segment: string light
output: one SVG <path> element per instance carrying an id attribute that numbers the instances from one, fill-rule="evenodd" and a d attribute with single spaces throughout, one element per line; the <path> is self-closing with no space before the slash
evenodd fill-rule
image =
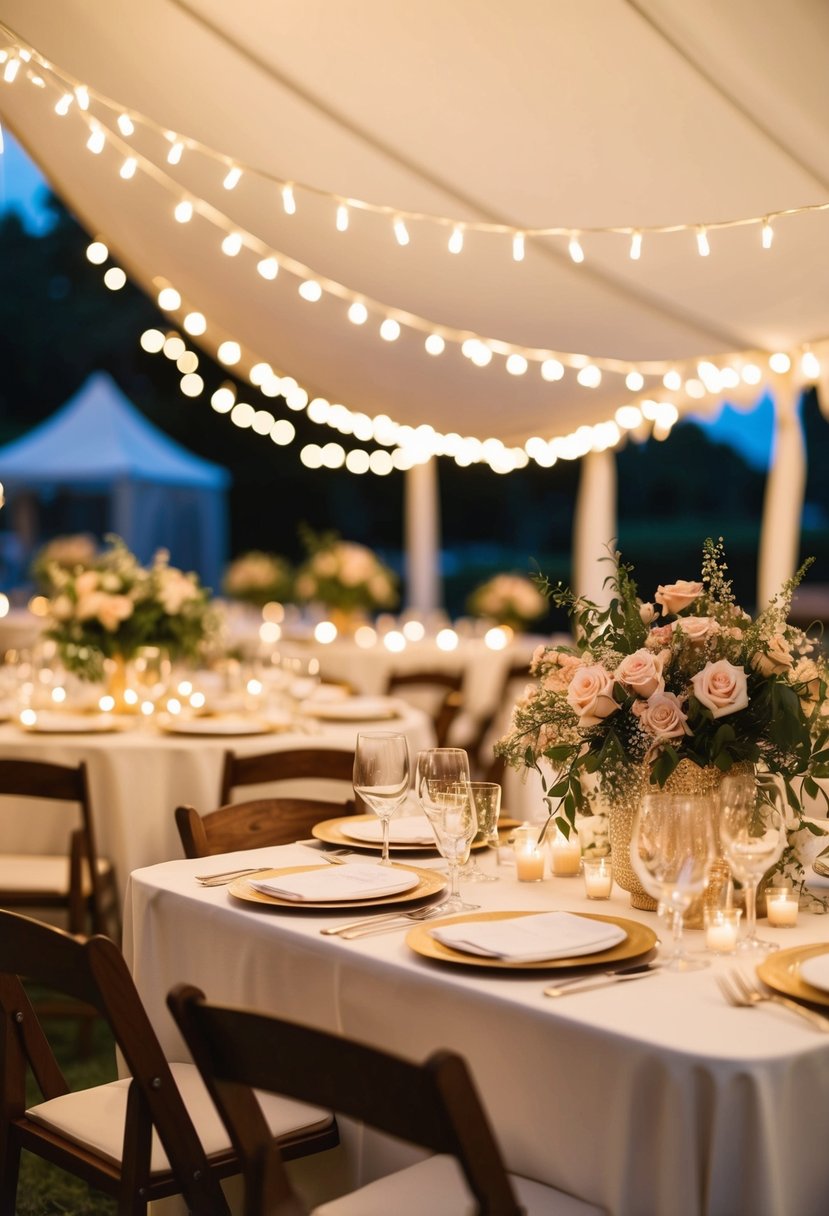
<path id="1" fill-rule="evenodd" d="M 90 104 L 90 97 L 88 89 L 82 85 L 78 85 L 74 90 L 74 94 L 79 108 L 83 111 L 88 111 Z"/>
<path id="2" fill-rule="evenodd" d="M 241 250 L 243 243 L 241 234 L 235 231 L 228 234 L 223 240 L 221 246 L 222 251 L 226 256 L 233 257 L 237 256 Z"/>
<path id="3" fill-rule="evenodd" d="M 55 113 L 62 117 L 67 115 L 74 99 L 73 93 L 64 93 L 60 98 L 54 107 Z"/>
<path id="4" fill-rule="evenodd" d="M 380 327 L 380 335 L 383 340 L 389 342 L 396 341 L 399 337 L 401 332 L 399 323 L 395 320 L 391 318 L 386 318 L 382 323 Z"/>
<path id="5" fill-rule="evenodd" d="M 577 235 L 572 233 L 569 240 L 568 247 L 569 255 L 572 261 L 577 264 L 583 263 L 585 257 L 583 249 Z"/>
<path id="6" fill-rule="evenodd" d="M 428 334 L 425 340 L 424 347 L 427 353 L 431 356 L 435 357 L 441 355 L 445 349 L 445 341 L 442 336 L 436 333 Z"/>
<path id="7" fill-rule="evenodd" d="M 104 131 L 100 126 L 92 129 L 86 144 L 86 147 L 94 154 L 100 154 L 104 149 L 106 142 L 106 136 Z"/>
<path id="8" fill-rule="evenodd" d="M 119 170 L 119 176 L 126 181 L 132 179 L 135 175 L 137 167 L 137 161 L 135 157 L 126 157 Z"/>
<path id="9" fill-rule="evenodd" d="M 9 84 L 13 83 L 19 71 L 20 65 L 20 60 L 13 56 L 7 62 L 4 69 L 3 76 L 4 81 Z"/>
<path id="10" fill-rule="evenodd" d="M 117 124 L 121 134 L 125 137 L 129 137 L 134 134 L 135 129 L 134 124 L 127 113 L 123 112 L 117 117 Z"/>
<path id="11" fill-rule="evenodd" d="M 762 222 L 761 237 L 762 248 L 766 250 L 770 249 L 772 245 L 774 237 L 774 232 L 772 224 L 767 216 Z"/>
<path id="12" fill-rule="evenodd" d="M 698 253 L 700 257 L 707 257 L 710 253 L 710 245 L 708 239 L 706 226 L 698 226 L 696 233 L 696 240 Z"/>
<path id="13" fill-rule="evenodd" d="M 405 222 L 399 215 L 394 221 L 393 226 L 393 230 L 396 241 L 402 247 L 407 246 L 410 242 L 410 236 Z"/>
<path id="14" fill-rule="evenodd" d="M 314 280 L 307 280 L 300 284 L 298 290 L 299 295 L 305 300 L 313 303 L 319 301 L 323 293 L 320 284 Z"/>
<path id="15" fill-rule="evenodd" d="M 342 203 L 338 205 L 336 213 L 336 229 L 341 232 L 347 231 L 349 226 L 349 211 L 346 205 Z"/>
<path id="16" fill-rule="evenodd" d="M 348 308 L 348 318 L 354 325 L 362 325 L 368 320 L 368 311 L 365 305 L 360 301 L 356 301 Z"/>
<path id="17" fill-rule="evenodd" d="M 629 391 L 634 392 L 640 391 L 644 386 L 644 378 L 640 372 L 636 371 L 630 371 L 625 378 L 625 384 Z"/>
<path id="18" fill-rule="evenodd" d="M 451 254 L 459 254 L 463 250 L 464 240 L 464 235 L 463 228 L 459 225 L 453 226 L 448 242 L 448 249 Z"/>
<path id="19" fill-rule="evenodd" d="M 174 212 L 174 216 L 177 222 L 182 223 L 188 223 L 192 219 L 194 210 L 192 203 L 188 200 L 183 200 L 176 205 Z"/>
<path id="20" fill-rule="evenodd" d="M 259 261 L 257 265 L 257 272 L 265 279 L 271 281 L 277 278 L 279 267 L 276 257 L 268 257 Z"/>
<path id="21" fill-rule="evenodd" d="M 236 166 L 230 168 L 223 181 L 223 188 L 228 191 L 235 189 L 242 177 L 242 170 Z"/>
<path id="22" fill-rule="evenodd" d="M 286 215 L 294 215 L 297 210 L 293 187 L 291 183 L 287 183 L 282 186 L 281 194 L 283 209 Z"/>
<path id="23" fill-rule="evenodd" d="M 513 237 L 512 244 L 512 257 L 515 262 L 520 262 L 524 260 L 525 256 L 525 236 L 523 232 L 516 232 Z"/>
<path id="24" fill-rule="evenodd" d="M 639 260 L 641 256 L 643 239 L 641 231 L 636 230 L 631 235 L 629 254 L 630 260 Z"/>

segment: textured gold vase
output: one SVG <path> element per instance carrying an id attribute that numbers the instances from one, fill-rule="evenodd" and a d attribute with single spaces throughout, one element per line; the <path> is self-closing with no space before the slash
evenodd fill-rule
<path id="1" fill-rule="evenodd" d="M 623 889 L 629 891 L 631 906 L 641 910 L 652 911 L 657 909 L 657 901 L 646 892 L 631 864 L 630 853 L 633 819 L 643 796 L 648 789 L 658 791 L 660 787 L 649 784 L 649 771 L 643 766 L 638 775 L 631 778 L 622 795 L 610 801 L 608 811 L 614 878 Z M 725 774 L 715 766 L 701 767 L 684 758 L 667 780 L 663 792 L 678 794 L 710 795 L 713 802 L 718 796 L 719 788 Z M 712 864 L 709 884 L 704 894 L 691 905 L 683 919 L 687 928 L 702 928 L 704 906 L 716 902 L 730 875 L 728 864 L 724 859 L 718 859 Z M 750 765 L 736 765 L 730 770 L 731 774 L 751 771 Z"/>

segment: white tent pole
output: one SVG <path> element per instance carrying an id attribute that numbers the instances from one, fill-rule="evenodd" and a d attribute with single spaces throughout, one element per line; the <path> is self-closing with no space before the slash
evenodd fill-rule
<path id="1" fill-rule="evenodd" d="M 415 464 L 405 473 L 404 496 L 405 528 L 405 568 L 407 591 L 407 607 L 422 613 L 432 612 L 440 606 L 442 595 L 440 572 L 440 508 L 436 460 L 433 456 L 427 462 Z"/>
<path id="2" fill-rule="evenodd" d="M 576 593 L 604 607 L 610 600 L 609 590 L 602 585 L 611 571 L 607 563 L 599 560 L 608 555 L 608 545 L 612 545 L 617 535 L 616 500 L 617 483 L 615 457 L 612 448 L 604 451 L 590 452 L 582 458 L 573 532 L 573 588 Z"/>
<path id="3" fill-rule="evenodd" d="M 762 609 L 797 568 L 806 477 L 806 451 L 798 409 L 802 387 L 790 376 L 778 378 L 775 384 L 775 435 L 765 491 L 758 568 L 758 608 Z"/>

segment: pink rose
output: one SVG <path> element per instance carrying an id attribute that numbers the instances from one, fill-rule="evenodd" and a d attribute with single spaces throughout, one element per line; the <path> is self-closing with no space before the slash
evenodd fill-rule
<path id="1" fill-rule="evenodd" d="M 748 704 L 747 680 L 745 670 L 723 659 L 716 662 L 708 662 L 704 669 L 691 678 L 696 698 L 703 706 L 711 711 L 714 718 L 725 716 L 744 709 Z"/>
<path id="2" fill-rule="evenodd" d="M 674 624 L 674 628 L 679 631 L 691 642 L 695 644 L 701 644 L 710 636 L 718 631 L 718 625 L 712 617 L 687 616 L 678 619 Z"/>
<path id="3" fill-rule="evenodd" d="M 792 666 L 793 661 L 790 647 L 784 636 L 777 634 L 768 642 L 765 652 L 756 652 L 751 661 L 752 667 L 762 675 L 767 677 L 786 673 Z"/>
<path id="4" fill-rule="evenodd" d="M 549 656 L 550 666 L 543 679 L 542 684 L 545 689 L 554 692 L 563 692 L 568 688 L 575 674 L 583 665 L 583 661 L 579 656 L 558 652 L 551 652 Z"/>
<path id="5" fill-rule="evenodd" d="M 618 710 L 619 706 L 612 698 L 613 678 L 610 672 L 599 664 L 580 667 L 575 673 L 567 689 L 567 701 L 579 717 L 579 726 L 584 727 L 591 727 L 599 724 L 602 720 Z"/>
<path id="6" fill-rule="evenodd" d="M 662 691 L 657 691 L 645 702 L 637 702 L 634 707 L 634 712 L 640 707 L 637 714 L 643 729 L 658 739 L 678 738 L 692 733 L 687 723 L 687 717 L 676 694 Z"/>
<path id="7" fill-rule="evenodd" d="M 676 614 L 688 607 L 699 597 L 703 590 L 703 583 L 683 580 L 677 580 L 674 584 L 659 585 L 654 599 L 664 608 L 666 612 Z"/>
<path id="8" fill-rule="evenodd" d="M 663 668 L 667 653 L 663 651 L 656 657 L 649 650 L 642 648 L 631 654 L 626 656 L 616 669 L 615 678 L 642 698 L 649 698 L 653 693 L 664 690 Z"/>
<path id="9" fill-rule="evenodd" d="M 658 611 L 651 602 L 639 602 L 639 613 L 641 621 L 645 626 L 650 625 L 658 614 Z"/>
<path id="10" fill-rule="evenodd" d="M 660 626 L 654 627 L 650 632 L 646 640 L 646 646 L 648 650 L 661 650 L 670 644 L 673 633 L 673 625 L 668 624 Z"/>

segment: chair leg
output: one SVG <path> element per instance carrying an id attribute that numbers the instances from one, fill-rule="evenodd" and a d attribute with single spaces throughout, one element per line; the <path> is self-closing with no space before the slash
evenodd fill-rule
<path id="1" fill-rule="evenodd" d="M 20 1145 L 9 1132 L 0 1162 L 0 1216 L 15 1216 L 20 1158 Z"/>

